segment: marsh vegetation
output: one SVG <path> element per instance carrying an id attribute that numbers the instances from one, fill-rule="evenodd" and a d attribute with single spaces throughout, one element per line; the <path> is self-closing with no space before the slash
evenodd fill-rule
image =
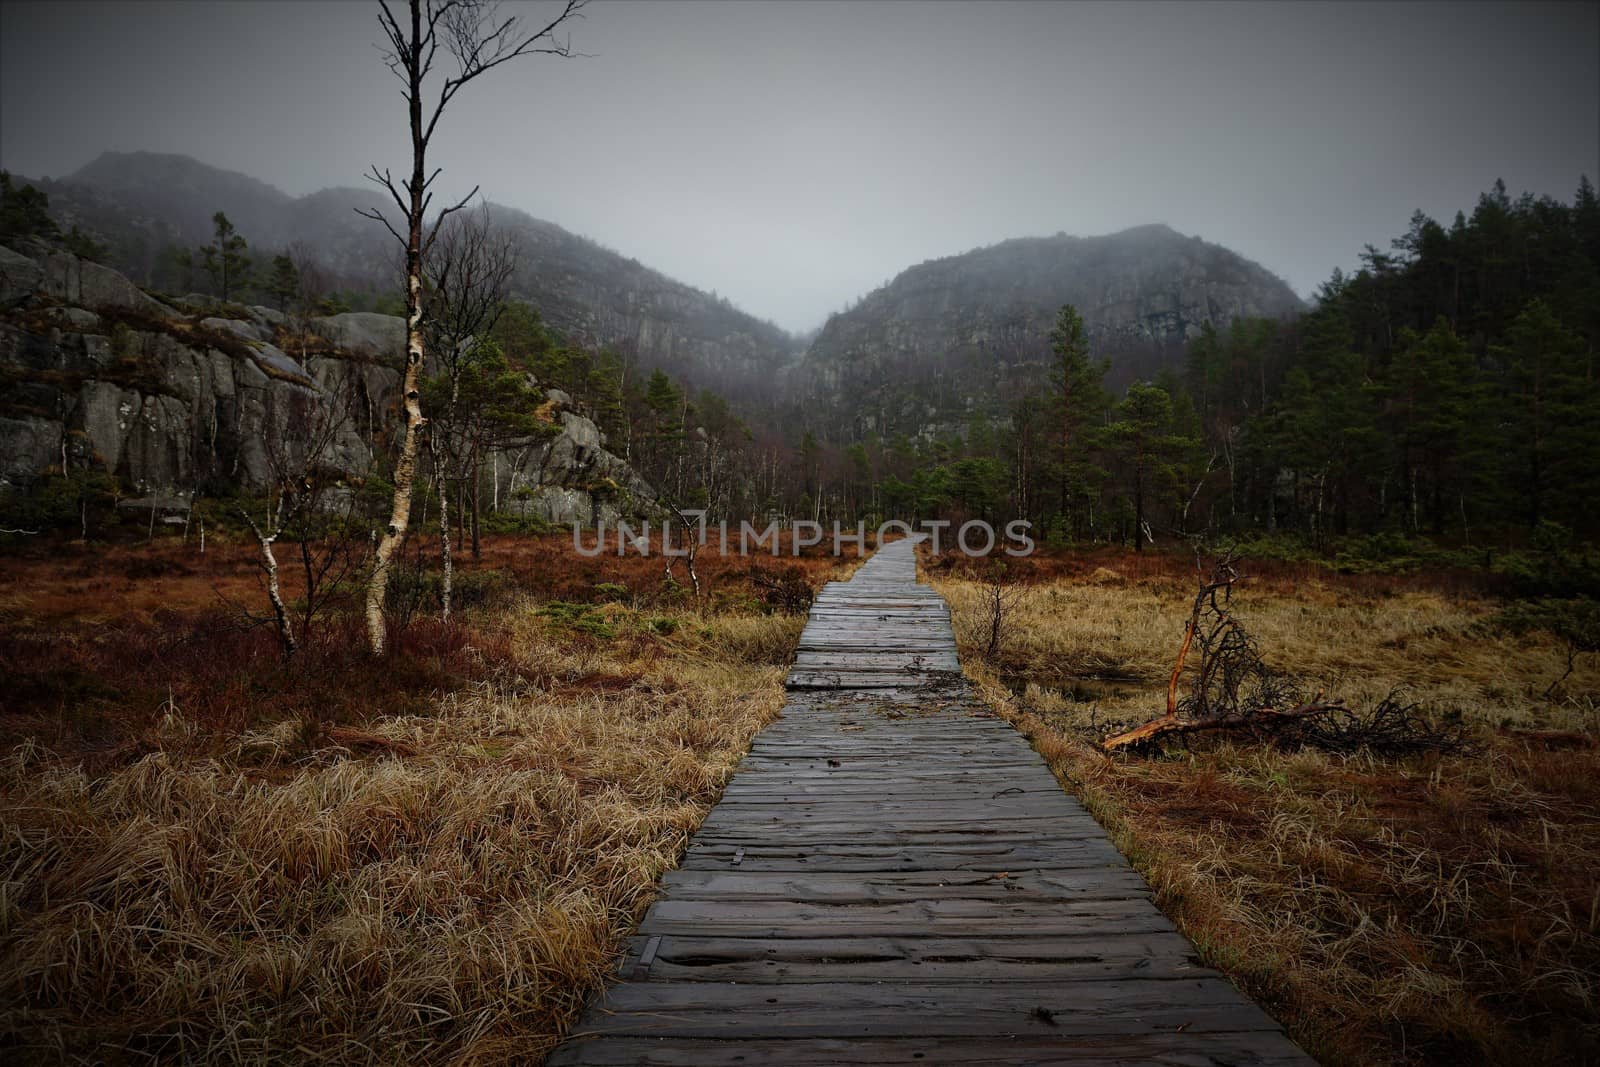
<path id="1" fill-rule="evenodd" d="M 1459 721 L 1469 745 L 1463 751 L 1395 757 L 1198 736 L 1138 754 L 1106 755 L 1099 743 L 1111 734 L 1161 714 L 1196 583 L 1193 558 L 1106 553 L 1044 556 L 1012 565 L 1020 589 L 998 654 L 988 655 L 991 595 L 981 574 L 939 559 L 931 562 L 936 587 L 950 602 L 967 672 L 1046 757 L 1065 787 L 1079 795 L 1156 889 L 1158 901 L 1215 965 L 1283 1020 L 1308 1051 L 1329 1064 L 1587 1062 L 1600 1050 L 1595 978 L 1600 975 L 1600 818 L 1600 664 L 1581 654 L 1563 679 L 1572 645 L 1560 632 L 1508 622 L 1505 604 L 1479 581 L 1453 572 L 1345 575 L 1314 565 L 1259 562 L 1233 603 L 1275 669 L 1360 710 L 1399 690 L 1436 722 Z"/>

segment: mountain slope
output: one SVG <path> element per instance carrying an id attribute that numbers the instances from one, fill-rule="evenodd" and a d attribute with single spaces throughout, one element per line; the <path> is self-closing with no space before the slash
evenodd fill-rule
<path id="1" fill-rule="evenodd" d="M 211 241 L 213 213 L 225 211 L 258 258 L 295 246 L 312 255 L 337 287 L 398 290 L 397 245 L 381 225 L 358 216 L 355 210 L 383 204 L 377 189 L 334 188 L 295 198 L 253 178 L 205 165 L 186 156 L 139 153 L 106 153 L 66 179 L 37 183 L 50 197 L 52 209 L 66 224 L 77 223 L 110 246 L 109 263 L 142 284 L 183 289 L 173 272 L 169 250 L 193 248 Z M 793 360 L 796 345 L 781 329 L 742 312 L 723 301 L 515 208 L 490 205 L 496 223 L 518 235 L 520 261 L 512 292 L 535 306 L 552 325 L 575 340 L 596 346 L 610 346 L 633 358 L 644 373 L 656 366 L 687 382 L 746 402 L 766 394 L 776 371 Z"/>
<path id="2" fill-rule="evenodd" d="M 1302 302 L 1280 278 L 1225 248 L 1182 235 L 1163 225 L 1150 225 L 1098 237 L 1021 238 L 911 267 L 850 309 L 829 319 L 795 374 L 808 406 L 828 433 L 844 440 L 866 433 L 917 433 L 955 426 L 976 414 L 1004 416 L 1007 401 L 1043 381 L 1049 357 L 1049 334 L 1062 303 L 1073 303 L 1085 317 L 1093 353 L 1112 359 L 1111 385 L 1122 385 L 1177 360 L 1184 342 L 1208 322 L 1221 326 L 1239 316 L 1285 316 L 1302 310 Z"/>

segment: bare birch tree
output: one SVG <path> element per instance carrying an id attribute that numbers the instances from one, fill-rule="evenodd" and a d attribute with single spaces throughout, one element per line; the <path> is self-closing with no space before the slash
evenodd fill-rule
<path id="1" fill-rule="evenodd" d="M 434 249 L 424 262 L 425 300 L 425 332 L 444 375 L 443 411 L 431 419 L 429 440 L 439 492 L 442 569 L 441 597 L 443 618 L 449 621 L 453 583 L 453 560 L 450 539 L 452 487 L 458 492 L 471 484 L 472 558 L 480 558 L 479 515 L 479 470 L 481 455 L 477 438 L 462 434 L 461 377 L 478 356 L 483 336 L 493 329 L 508 296 L 510 280 L 517 266 L 517 246 L 510 237 L 493 229 L 488 205 L 481 205 L 477 211 L 459 216 L 440 228 Z M 465 527 L 467 500 L 456 499 L 457 525 Z"/>
<path id="2" fill-rule="evenodd" d="M 265 402 L 269 432 L 263 436 L 264 458 L 268 479 L 260 520 L 244 507 L 237 509 L 257 541 L 271 615 L 285 660 L 295 655 L 315 616 L 344 575 L 358 565 L 357 546 L 345 535 L 346 529 L 325 511 L 346 476 L 337 455 L 354 437 L 352 412 L 355 404 L 356 376 L 332 373 L 322 385 L 267 392 Z M 285 535 L 298 543 L 303 583 L 299 638 L 282 592 L 275 546 Z M 333 526 L 337 530 L 319 530 L 318 526 Z"/>
<path id="3" fill-rule="evenodd" d="M 441 116 L 463 86 L 498 66 L 524 55 L 573 56 L 569 40 L 558 36 L 579 15 L 586 0 L 562 0 L 553 18 L 542 26 L 499 14 L 498 5 L 484 0 L 409 0 L 408 9 L 398 18 L 388 0 L 379 0 L 385 62 L 404 87 L 412 149 L 412 174 L 396 183 L 389 170 L 373 166 L 367 177 L 386 190 L 404 218 L 404 236 L 379 208 L 361 212 L 384 225 L 405 248 L 407 349 L 403 384 L 404 434 L 394 477 L 394 496 L 390 518 L 377 547 L 367 590 L 366 614 L 370 649 L 376 655 L 385 652 L 386 639 L 383 606 L 392 560 L 406 536 L 422 429 L 427 424 L 419 401 L 424 354 L 423 307 L 423 265 L 441 221 L 462 208 L 478 193 L 476 187 L 462 200 L 438 212 L 431 227 L 424 226 L 440 169 L 428 170 L 427 152 Z M 435 70 L 436 60 L 453 67 L 454 74 Z"/>

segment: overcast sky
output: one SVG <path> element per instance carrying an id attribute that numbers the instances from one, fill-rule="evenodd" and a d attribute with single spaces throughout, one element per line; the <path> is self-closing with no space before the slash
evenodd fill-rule
<path id="1" fill-rule="evenodd" d="M 1571 198 L 1581 172 L 1600 179 L 1600 4 L 1165 3 L 593 3 L 571 37 L 586 59 L 534 58 L 501 68 L 465 88 L 443 121 L 433 154 L 452 189 L 481 184 L 487 196 L 551 220 L 798 332 L 912 264 L 1017 235 L 1096 234 L 1155 221 L 1239 250 L 1307 294 L 1370 243 L 1386 246 L 1419 207 L 1446 222 L 1500 176 L 1510 188 Z M 406 164 L 403 104 L 377 50 L 376 2 L 112 2 L 0 0 L 0 165 L 29 176 L 63 177 L 107 149 L 180 152 L 298 193 L 358 183 L 367 163 Z M 536 18 L 549 4 L 505 4 Z"/>

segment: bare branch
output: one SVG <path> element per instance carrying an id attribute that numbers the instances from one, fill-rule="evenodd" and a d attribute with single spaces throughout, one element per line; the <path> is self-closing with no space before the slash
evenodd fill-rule
<path id="1" fill-rule="evenodd" d="M 430 237 L 430 252 L 424 259 L 429 301 L 425 316 L 432 347 L 448 373 L 455 374 L 460 351 L 468 341 L 492 328 L 506 299 L 509 282 L 517 267 L 517 250 L 513 239 L 494 231 L 488 205 L 481 205 L 476 212 L 436 225 Z"/>
<path id="2" fill-rule="evenodd" d="M 440 116 L 461 87 L 490 70 L 519 56 L 541 54 L 570 58 L 575 56 L 568 39 L 557 39 L 556 32 L 567 22 L 583 18 L 582 11 L 589 0 L 566 0 L 561 10 L 551 21 L 535 32 L 522 32 L 521 19 L 513 15 L 495 25 L 498 5 L 485 3 L 481 0 L 452 0 L 441 12 L 446 46 L 458 60 L 459 74 L 444 81 L 423 138 L 425 143 L 429 141 Z"/>
<path id="3" fill-rule="evenodd" d="M 480 187 L 475 185 L 471 191 L 461 200 L 455 204 L 443 210 L 436 219 L 423 246 L 423 257 L 427 258 L 442 227 L 449 216 L 463 209 L 478 194 Z"/>
<path id="4" fill-rule="evenodd" d="M 407 247 L 407 240 L 395 228 L 383 214 L 376 209 L 366 209 L 356 208 L 356 214 L 382 223 L 403 247 Z"/>

